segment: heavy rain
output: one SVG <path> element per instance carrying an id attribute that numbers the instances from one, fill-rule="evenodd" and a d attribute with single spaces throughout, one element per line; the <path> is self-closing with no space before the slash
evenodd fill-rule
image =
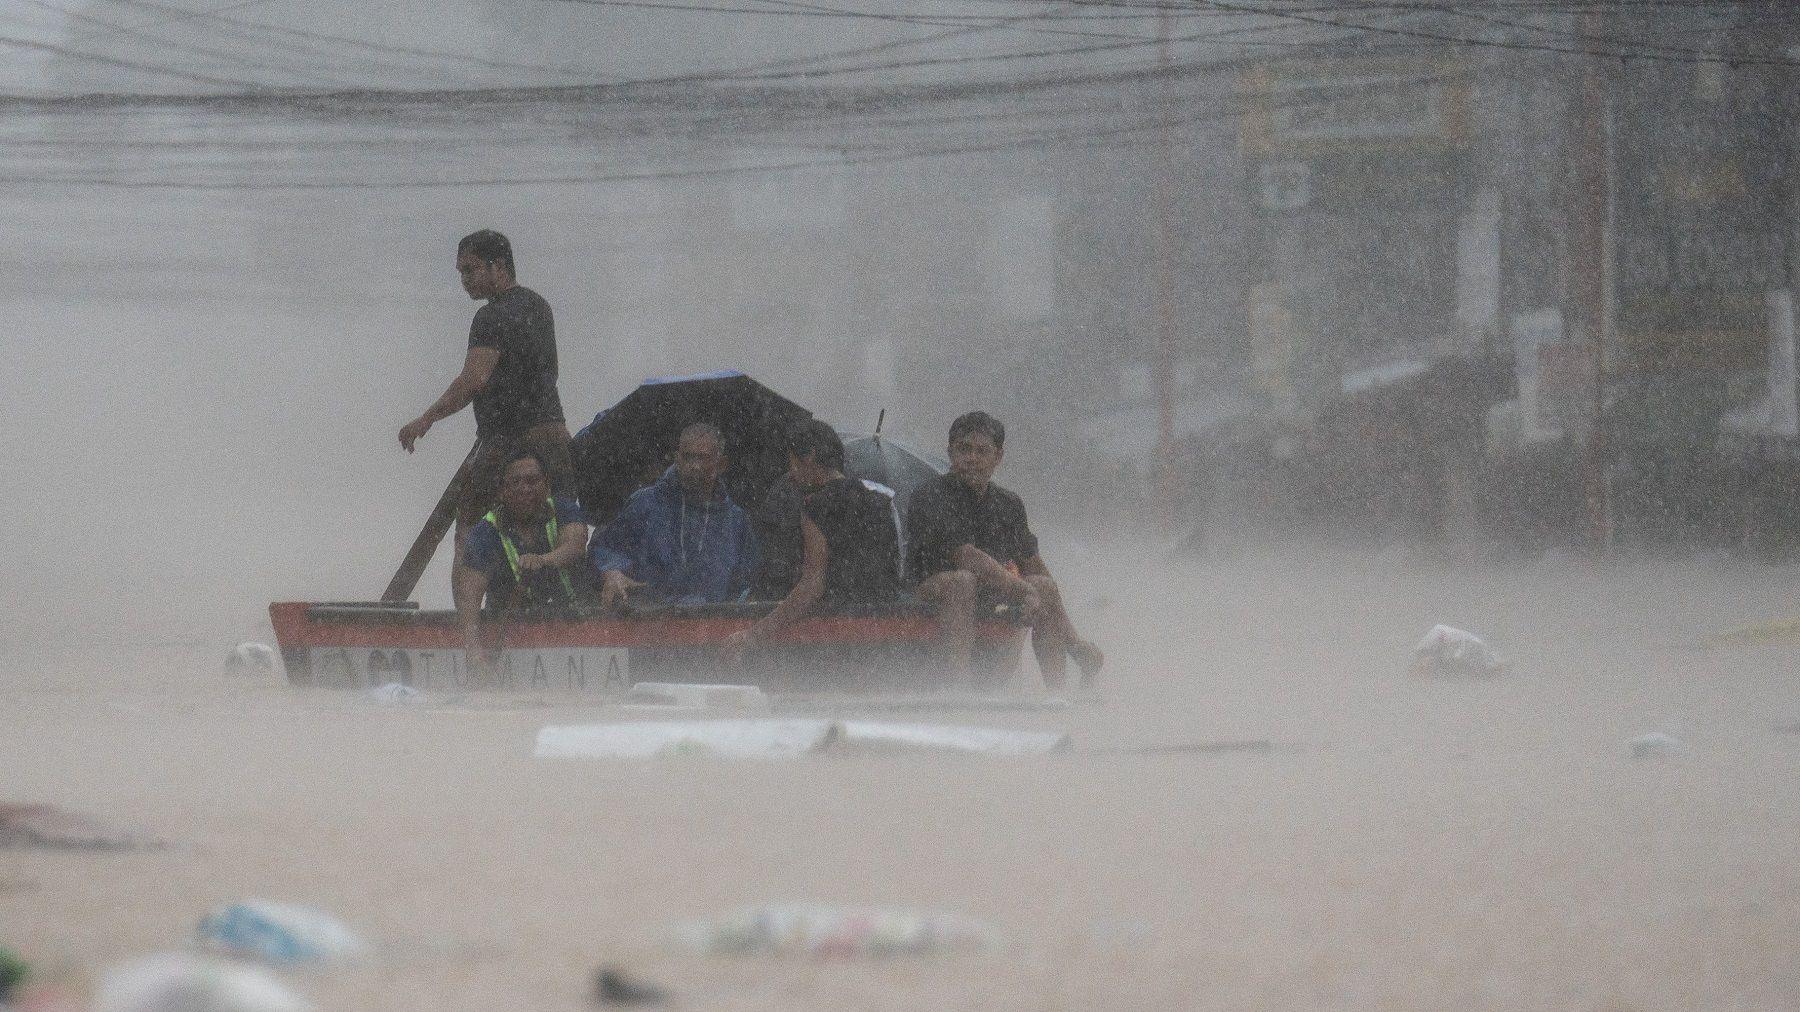
<path id="1" fill-rule="evenodd" d="M 1047 0 L 11 0 L 0 6 L 1 469 L 15 488 L 0 582 L 0 1009 L 183 1010 L 668 1007 L 704 1009 L 1800 1008 L 1800 691 L 1800 397 L 1795 318 L 1800 11 L 1765 0 Z"/>

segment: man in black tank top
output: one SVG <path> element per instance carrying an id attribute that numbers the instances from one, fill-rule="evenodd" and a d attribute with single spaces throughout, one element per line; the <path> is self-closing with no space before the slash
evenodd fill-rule
<path id="1" fill-rule="evenodd" d="M 735 659 L 749 646 L 812 612 L 894 601 L 899 592 L 899 550 L 889 498 L 842 474 L 844 452 L 841 440 L 827 423 L 815 419 L 799 424 L 789 436 L 790 475 L 803 494 L 801 525 L 802 559 L 799 581 L 770 614 L 727 639 L 727 651 Z"/>

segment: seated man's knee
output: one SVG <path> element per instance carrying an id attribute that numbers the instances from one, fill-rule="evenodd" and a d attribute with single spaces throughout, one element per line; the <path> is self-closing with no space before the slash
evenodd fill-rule
<path id="1" fill-rule="evenodd" d="M 973 575 L 965 571 L 953 570 L 932 575 L 919 585 L 919 596 L 943 606 L 966 606 L 973 602 L 977 591 L 977 583 Z"/>
<path id="2" fill-rule="evenodd" d="M 1042 599 L 1049 601 L 1057 598 L 1059 594 L 1058 588 L 1054 579 L 1047 575 L 1038 574 L 1025 577 L 1026 582 L 1035 590 Z"/>

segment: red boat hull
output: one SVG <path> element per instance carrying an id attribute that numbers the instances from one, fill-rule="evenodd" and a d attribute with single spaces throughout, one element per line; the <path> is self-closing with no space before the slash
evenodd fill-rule
<path id="1" fill-rule="evenodd" d="M 725 664 L 719 644 L 732 633 L 751 624 L 767 606 L 726 606 L 663 610 L 635 615 L 514 617 L 489 623 L 496 658 L 492 677 L 479 680 L 466 662 L 462 631 L 453 611 L 422 611 L 409 605 L 282 602 L 270 605 L 270 616 L 289 681 L 296 685 L 359 688 L 397 682 L 428 691 L 480 689 L 620 695 L 635 681 L 702 681 L 760 685 L 783 690 L 868 690 L 934 687 L 946 679 L 933 660 L 940 626 L 935 617 L 915 607 L 901 606 L 854 615 L 818 616 L 795 623 L 733 667 Z M 1022 631 L 1010 622 L 995 620 L 978 623 L 977 668 L 990 674 L 1008 674 L 1017 661 Z"/>

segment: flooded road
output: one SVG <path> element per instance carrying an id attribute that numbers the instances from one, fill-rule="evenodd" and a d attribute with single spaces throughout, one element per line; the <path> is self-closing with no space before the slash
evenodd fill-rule
<path id="1" fill-rule="evenodd" d="M 614 963 L 698 1008 L 1511 1008 L 1791 1007 L 1800 997 L 1791 943 L 1800 925 L 1800 872 L 1790 854 L 1800 827 L 1800 739 L 1778 730 L 1800 718 L 1790 644 L 1703 648 L 1711 632 L 1789 614 L 1793 572 L 1705 560 L 1604 566 L 1558 558 L 1473 572 L 1389 555 L 1323 557 L 1291 546 L 1223 560 L 1168 563 L 1129 543 L 1076 545 L 1045 539 L 1082 626 L 1112 653 L 1101 697 L 1057 712 L 909 714 L 915 718 L 1069 731 L 1073 750 L 1040 758 L 819 755 L 784 761 L 667 760 L 606 762 L 530 758 L 539 726 L 605 719 L 606 709 L 543 697 L 432 699 L 417 707 L 382 707 L 350 693 L 291 690 L 274 678 L 227 680 L 208 647 L 8 653 L 4 682 L 9 731 L 0 744 L 10 794 L 134 825 L 175 844 L 163 852 L 109 854 L 8 851 L 0 878 L 0 935 L 73 990 L 108 963 L 184 944 L 213 905 L 252 895 L 321 907 L 393 947 L 374 967 L 293 976 L 296 988 L 332 1008 L 581 1008 L 595 968 Z M 824 962 L 682 955 L 665 944 L 675 923 L 746 905 L 801 900 L 947 911 L 988 921 L 1006 936 L 1002 949 L 977 955 Z M 1487 681 L 1425 680 L 1405 672 L 1412 643 L 1439 620 L 1479 631 L 1515 662 L 1510 675 Z M 1268 738 L 1266 751 L 1128 756 L 1119 748 Z M 1626 740 L 1653 731 L 1680 739 L 1681 754 L 1635 760 Z"/>

